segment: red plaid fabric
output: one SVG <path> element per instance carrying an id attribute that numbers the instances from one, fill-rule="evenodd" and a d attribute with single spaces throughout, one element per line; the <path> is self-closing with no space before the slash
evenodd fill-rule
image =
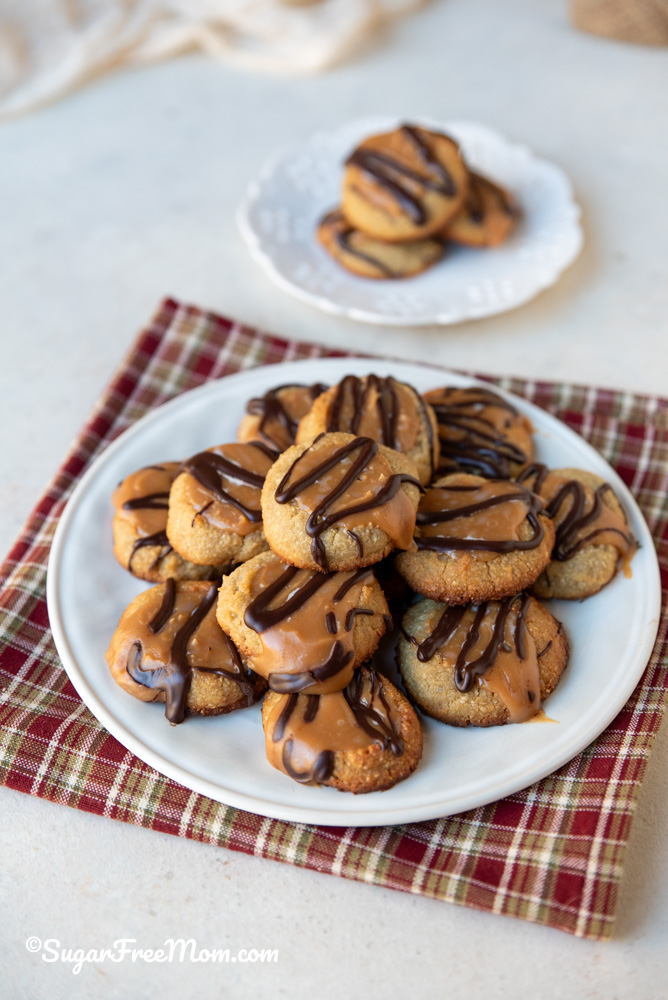
<path id="1" fill-rule="evenodd" d="M 267 819 L 214 802 L 170 781 L 136 758 L 104 730 L 79 699 L 60 664 L 49 630 L 45 597 L 46 567 L 53 530 L 80 474 L 110 441 L 154 406 L 209 379 L 257 365 L 340 353 L 263 334 L 215 315 L 167 300 L 137 341 L 22 531 L 0 572 L 0 781 L 15 789 L 120 820 L 337 875 L 511 915 L 595 939 L 610 936 L 630 828 L 650 749 L 660 722 L 668 679 L 667 617 L 664 611 L 653 656 L 632 698 L 611 725 L 590 747 L 548 778 L 507 799 L 458 816 L 390 828 L 326 828 Z M 665 590 L 668 580 L 668 400 L 570 385 L 489 379 L 545 407 L 584 436 L 613 464 L 639 501 L 657 543 Z"/>

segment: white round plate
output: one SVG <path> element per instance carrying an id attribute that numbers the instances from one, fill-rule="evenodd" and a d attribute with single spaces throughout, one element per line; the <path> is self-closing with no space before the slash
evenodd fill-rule
<path id="1" fill-rule="evenodd" d="M 145 585 L 122 570 L 112 554 L 110 496 L 118 481 L 135 469 L 159 461 L 182 458 L 213 444 L 233 439 L 247 399 L 288 381 L 337 383 L 345 374 L 395 374 L 423 391 L 443 384 L 468 385 L 473 380 L 429 367 L 372 360 L 332 359 L 300 361 L 258 368 L 221 379 L 184 394 L 147 415 L 103 452 L 83 477 L 62 515 L 53 544 L 47 579 L 48 610 L 55 643 L 72 683 L 95 716 L 122 744 L 154 768 L 191 789 L 231 805 L 274 818 L 337 826 L 394 824 L 434 818 L 477 807 L 524 788 L 571 759 L 606 727 L 629 698 L 647 663 L 657 631 L 660 595 L 657 561 L 651 537 L 637 505 L 615 472 L 587 443 L 546 412 L 511 396 L 515 405 L 528 414 L 536 430 L 538 456 L 549 465 L 588 468 L 610 481 L 627 508 L 633 530 L 643 546 L 633 560 L 633 579 L 619 575 L 600 594 L 583 603 L 553 602 L 552 611 L 565 623 L 572 647 L 571 662 L 546 708 L 556 723 L 512 725 L 488 729 L 456 729 L 424 717 L 424 757 L 412 777 L 387 791 L 355 797 L 332 789 L 302 786 L 270 767 L 266 760 L 259 706 L 216 718 L 190 718 L 175 728 L 166 723 L 163 705 L 140 703 L 116 686 L 105 663 L 105 651 L 123 609 Z"/>
<path id="2" fill-rule="evenodd" d="M 352 275 L 339 266 L 317 242 L 314 230 L 324 213 L 339 204 L 344 159 L 368 135 L 393 129 L 402 123 L 395 118 L 369 118 L 349 122 L 343 127 L 282 148 L 269 159 L 251 184 L 237 214 L 238 226 L 252 254 L 274 282 L 286 292 L 325 311 L 361 321 L 398 326 L 450 324 L 503 312 L 524 304 L 553 283 L 578 254 L 583 242 L 579 207 L 574 201 L 570 180 L 558 166 L 536 157 L 525 147 L 512 143 L 487 125 L 468 122 L 439 122 L 419 118 L 418 123 L 456 137 L 470 166 L 500 183 L 516 196 L 524 214 L 516 230 L 502 247 L 486 250 L 449 246 L 444 260 L 417 277 L 396 281 L 366 279 Z"/>

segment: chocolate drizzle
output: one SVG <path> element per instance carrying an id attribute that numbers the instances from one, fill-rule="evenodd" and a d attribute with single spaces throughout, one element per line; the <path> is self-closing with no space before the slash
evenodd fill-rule
<path id="1" fill-rule="evenodd" d="M 524 483 L 534 478 L 531 488 L 536 494 L 540 494 L 547 478 L 549 471 L 546 465 L 542 463 L 533 463 L 526 466 L 515 478 L 516 483 Z"/>
<path id="2" fill-rule="evenodd" d="M 440 525 L 452 521 L 473 516 L 478 513 L 510 502 L 521 501 L 526 505 L 526 518 L 533 533 L 527 540 L 516 539 L 495 540 L 458 537 L 445 534 L 431 535 L 416 535 L 417 548 L 440 552 L 451 550 L 470 550 L 500 553 L 528 550 L 538 547 L 542 543 L 544 536 L 544 530 L 538 516 L 543 509 L 542 500 L 527 488 L 520 485 L 516 491 L 489 497 L 485 500 L 447 510 L 424 511 L 418 510 L 416 521 L 417 525 Z M 427 498 L 439 492 L 446 493 L 475 492 L 479 490 L 479 485 L 451 485 L 433 488 L 427 492 Z"/>
<path id="3" fill-rule="evenodd" d="M 213 451 L 203 451 L 183 462 L 182 470 L 193 476 L 207 492 L 220 502 L 232 505 L 252 523 L 259 523 L 262 519 L 261 509 L 250 507 L 232 494 L 224 485 L 226 479 L 253 487 L 261 492 L 265 476 L 252 471 Z M 278 457 L 272 449 L 260 442 L 253 442 L 243 446 L 257 449 L 270 459 Z"/>
<path id="4" fill-rule="evenodd" d="M 354 718 L 355 725 L 369 736 L 372 744 L 378 744 L 384 750 L 389 749 L 396 757 L 404 754 L 404 743 L 395 725 L 383 687 L 382 679 L 372 668 L 366 671 L 369 681 L 369 694 L 364 695 L 364 675 L 359 671 L 342 693 L 331 695 L 298 695 L 293 693 L 287 698 L 273 729 L 270 741 L 277 743 L 284 739 L 291 720 L 300 705 L 306 699 L 302 717 L 303 726 L 317 725 L 322 698 L 336 698 L 342 695 Z M 300 771 L 294 762 L 296 737 L 294 733 L 286 739 L 281 752 L 281 762 L 284 770 L 292 779 L 300 783 L 322 783 L 332 775 L 335 759 L 335 750 L 325 749 L 319 752 L 311 767 Z M 374 702 L 381 702 L 383 712 L 374 707 Z M 303 736 L 308 742 L 308 733 Z"/>
<path id="5" fill-rule="evenodd" d="M 327 426 L 327 432 L 345 431 L 357 435 L 359 431 L 362 418 L 366 409 L 369 395 L 374 389 L 377 394 L 376 404 L 380 428 L 380 443 L 388 447 L 401 451 L 401 447 L 397 436 L 397 430 L 400 406 L 396 388 L 397 383 L 392 376 L 384 378 L 372 374 L 363 379 L 350 375 L 346 376 L 338 385 L 329 407 Z M 352 415 L 349 421 L 342 421 L 343 404 L 349 399 L 352 404 Z"/>
<path id="6" fill-rule="evenodd" d="M 157 492 L 141 497 L 137 497 L 127 501 L 122 504 L 122 509 L 126 510 L 153 509 L 168 509 L 168 504 L 169 492 Z M 151 467 L 158 469 L 161 467 Z"/>
<path id="7" fill-rule="evenodd" d="M 148 569 L 151 571 L 155 569 L 160 561 L 174 550 L 170 543 L 167 536 L 166 531 L 162 530 L 146 536 L 136 539 L 132 546 L 127 568 L 131 571 L 132 562 L 136 552 L 141 549 L 147 547 L 160 546 L 160 550 Z"/>
<path id="8" fill-rule="evenodd" d="M 371 685 L 371 695 L 368 706 L 362 701 L 363 683 L 363 675 L 359 670 L 354 678 L 344 690 L 343 694 L 356 719 L 357 724 L 369 735 L 385 749 L 390 749 L 395 756 L 401 756 L 404 752 L 404 743 L 396 729 L 385 694 L 381 677 L 373 668 L 368 668 Z M 381 714 L 373 708 L 373 703 L 376 697 L 382 703 L 388 722 L 386 723 Z"/>
<path id="9" fill-rule="evenodd" d="M 319 382 L 311 385 L 293 384 L 285 384 L 269 390 L 263 396 L 250 399 L 246 407 L 247 413 L 260 418 L 258 432 L 268 440 L 279 453 L 288 446 L 280 437 L 280 431 L 284 432 L 290 444 L 294 443 L 298 424 L 298 420 L 293 419 L 280 398 L 282 392 L 286 390 L 297 389 L 303 390 L 312 403 L 322 393 L 326 391 L 327 387 Z M 271 429 L 272 424 L 279 428 L 279 434 Z"/>
<path id="10" fill-rule="evenodd" d="M 628 547 L 632 547 L 635 543 L 633 536 L 620 529 L 610 526 L 594 527 L 602 511 L 604 493 L 613 490 L 606 482 L 594 490 L 594 501 L 589 512 L 585 512 L 586 504 L 586 496 L 583 484 L 572 479 L 561 487 L 547 506 L 546 511 L 549 516 L 555 518 L 564 504 L 570 499 L 570 507 L 564 519 L 558 524 L 552 558 L 562 562 L 570 559 L 583 547 L 590 544 L 595 544 L 594 539 L 602 534 L 611 532 L 620 536 Z M 578 535 L 590 527 L 590 531 L 578 539 Z"/>
<path id="11" fill-rule="evenodd" d="M 165 627 L 173 612 L 175 604 L 176 590 L 175 582 L 173 578 L 168 578 L 165 585 L 165 590 L 160 607 L 149 623 L 148 627 L 153 634 L 157 634 Z"/>
<path id="12" fill-rule="evenodd" d="M 228 678 L 238 684 L 250 705 L 253 700 L 253 687 L 257 675 L 245 668 L 236 648 L 229 638 L 223 633 L 235 671 L 229 671 L 221 667 L 191 666 L 188 661 L 188 645 L 191 639 L 215 603 L 219 582 L 213 582 L 202 598 L 191 610 L 186 620 L 172 638 L 168 663 L 151 669 L 143 669 L 142 664 L 144 652 L 141 640 L 137 640 L 131 645 L 125 669 L 134 682 L 165 695 L 165 715 L 169 722 L 175 724 L 181 723 L 185 716 L 186 704 L 191 685 L 193 671 L 212 673 Z M 158 636 L 167 626 L 176 610 L 176 583 L 171 577 L 166 582 L 161 605 L 148 624 L 151 633 Z"/>
<path id="13" fill-rule="evenodd" d="M 298 612 L 318 590 L 330 581 L 335 574 L 327 574 L 315 571 L 308 574 L 301 586 L 290 586 L 296 575 L 303 571 L 289 565 L 276 579 L 251 600 L 244 613 L 244 623 L 259 635 L 276 626 Z M 271 689 L 283 694 L 299 692 L 315 684 L 324 682 L 348 667 L 354 657 L 354 650 L 346 648 L 338 638 L 333 643 L 324 661 L 317 667 L 299 672 L 271 672 L 267 678 Z M 362 568 L 351 574 L 336 591 L 332 599 L 334 604 L 338 604 L 355 584 L 373 572 L 370 568 Z M 327 632 L 333 636 L 337 634 L 337 623 L 335 613 L 327 610 L 325 617 Z M 348 611 L 343 630 L 350 631 L 353 621 Z M 360 614 L 375 614 L 369 609 L 351 609 Z M 283 593 L 287 595 L 281 604 L 280 597 Z M 279 602 L 275 607 L 270 606 L 277 598 Z"/>
<path id="14" fill-rule="evenodd" d="M 352 244 L 351 239 L 356 231 L 354 227 L 345 222 L 343 215 L 338 209 L 327 214 L 322 220 L 321 225 L 338 226 L 334 233 L 334 238 L 340 250 L 351 255 L 368 264 L 379 269 L 386 278 L 391 279 L 401 276 L 389 267 L 380 259 L 367 252 L 360 249 Z"/>
<path id="15" fill-rule="evenodd" d="M 595 539 L 601 535 L 611 533 L 620 537 L 621 544 L 618 548 L 620 552 L 637 547 L 637 542 L 631 533 L 606 523 L 596 526 L 604 508 L 603 497 L 608 492 L 613 493 L 612 488 L 608 483 L 603 483 L 593 491 L 593 502 L 587 512 L 587 492 L 583 483 L 575 479 L 567 479 L 557 490 L 547 504 L 545 511 L 548 516 L 558 520 L 552 559 L 561 562 L 569 561 L 583 547 L 596 543 Z M 534 478 L 533 489 L 537 492 L 544 488 L 549 472 L 545 464 L 535 463 L 526 467 L 517 478 L 518 483 Z M 599 544 L 614 544 L 603 539 Z M 566 513 L 561 517 L 563 509 Z"/>
<path id="16" fill-rule="evenodd" d="M 360 452 L 334 488 L 320 501 L 309 515 L 306 525 L 306 532 L 312 540 L 311 553 L 317 566 L 326 572 L 327 564 L 325 548 L 321 538 L 322 533 L 334 524 L 354 514 L 380 507 L 392 499 L 404 483 L 411 483 L 421 490 L 421 485 L 418 480 L 408 474 L 398 473 L 390 475 L 372 498 L 332 512 L 331 507 L 346 491 L 378 453 L 378 444 L 370 438 L 357 437 L 352 441 L 337 449 L 309 472 L 290 484 L 290 479 L 303 457 L 309 453 L 310 448 L 305 450 L 291 465 L 275 491 L 276 503 L 287 504 L 351 454 Z"/>
<path id="17" fill-rule="evenodd" d="M 405 125 L 400 128 L 402 133 L 409 140 L 421 163 L 428 172 L 426 176 L 414 170 L 400 160 L 382 151 L 359 148 L 348 157 L 346 165 L 355 165 L 370 176 L 377 184 L 391 195 L 406 214 L 416 225 L 424 225 L 429 219 L 422 203 L 412 190 L 416 184 L 424 189 L 436 192 L 447 197 L 453 197 L 457 192 L 452 178 L 443 165 L 434 157 L 430 148 L 414 126 Z M 410 187 L 406 185 L 406 180 L 412 183 Z"/>
<path id="18" fill-rule="evenodd" d="M 329 579 L 327 575 L 315 572 L 310 575 L 302 586 L 290 592 L 286 601 L 273 608 L 268 608 L 272 601 L 289 586 L 294 577 L 301 571 L 296 567 L 288 566 L 277 579 L 258 594 L 248 605 L 244 614 L 245 624 L 254 631 L 260 634 L 279 623 L 299 610 Z"/>
<path id="19" fill-rule="evenodd" d="M 500 649 L 504 648 L 506 623 L 513 605 L 519 603 L 512 639 L 518 659 L 525 660 L 525 640 L 526 616 L 531 600 L 526 594 L 518 594 L 498 602 L 498 608 L 489 642 L 479 656 L 469 660 L 469 653 L 479 640 L 481 625 L 488 611 L 489 601 L 474 607 L 474 618 L 464 637 L 455 664 L 455 686 L 462 692 L 470 691 L 476 679 L 487 671 L 493 664 Z M 441 647 L 445 645 L 461 625 L 464 616 L 469 608 L 465 606 L 447 606 L 433 631 L 425 640 L 418 644 L 413 637 L 407 637 L 417 645 L 417 659 L 427 663 Z"/>
<path id="20" fill-rule="evenodd" d="M 488 390 L 480 388 L 470 388 L 463 399 L 452 401 L 426 397 L 435 412 L 439 424 L 441 461 L 439 466 L 442 471 L 464 470 L 489 478 L 509 478 L 512 472 L 511 464 L 525 464 L 529 457 L 523 450 L 513 443 L 503 431 L 499 431 L 485 414 L 485 410 L 489 407 L 505 410 L 511 418 L 519 418 L 519 412 L 503 398 Z"/>
<path id="21" fill-rule="evenodd" d="M 164 529 L 137 538 L 133 544 L 129 556 L 127 568 L 131 571 L 133 558 L 140 549 L 147 547 L 159 546 L 161 550 L 151 564 L 148 571 L 154 570 L 162 559 L 172 552 L 173 548 L 169 542 Z M 140 496 L 134 497 L 122 503 L 120 509 L 131 512 L 143 510 L 168 510 L 169 490 L 161 490 Z M 140 473 L 149 470 L 165 473 L 171 479 L 171 475 L 168 469 L 161 465 L 154 465 L 140 471 Z"/>

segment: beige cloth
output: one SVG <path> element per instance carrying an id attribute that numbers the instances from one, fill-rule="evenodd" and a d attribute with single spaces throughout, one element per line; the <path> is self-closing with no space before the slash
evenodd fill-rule
<path id="1" fill-rule="evenodd" d="M 571 15 L 574 25 L 581 30 L 616 40 L 649 45 L 668 45 L 668 0 L 571 0 Z"/>
<path id="2" fill-rule="evenodd" d="M 103 73 L 125 66 L 138 65 L 197 49 L 251 70 L 301 75 L 324 70 L 350 56 L 369 40 L 378 36 L 390 21 L 422 7 L 428 0 L 0 0 L 0 118 L 23 113 L 60 97 Z"/>

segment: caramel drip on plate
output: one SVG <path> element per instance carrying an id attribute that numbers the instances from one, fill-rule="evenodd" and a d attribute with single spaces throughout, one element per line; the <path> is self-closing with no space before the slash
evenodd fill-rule
<path id="1" fill-rule="evenodd" d="M 358 671 L 344 691 L 326 695 L 298 695 L 293 693 L 277 701 L 268 718 L 266 730 L 266 748 L 269 762 L 297 782 L 315 784 L 325 782 L 333 771 L 335 753 L 354 751 L 376 744 L 398 756 L 404 753 L 404 745 L 396 726 L 385 693 L 382 678 L 373 670 Z"/>
<path id="2" fill-rule="evenodd" d="M 311 385 L 295 384 L 285 384 L 269 390 L 261 397 L 252 398 L 247 402 L 246 410 L 248 414 L 260 418 L 256 435 L 278 453 L 284 451 L 294 443 L 299 420 L 308 412 L 317 396 L 326 391 L 327 387 L 319 382 Z"/>
<path id="3" fill-rule="evenodd" d="M 402 133 L 410 142 L 421 163 L 428 172 L 426 176 L 414 170 L 402 161 L 387 153 L 372 149 L 357 149 L 346 159 L 346 165 L 353 165 L 358 167 L 371 177 L 383 189 L 390 194 L 402 209 L 414 223 L 421 225 L 427 222 L 427 213 L 419 198 L 413 193 L 416 186 L 451 197 L 456 193 L 456 188 L 450 175 L 443 165 L 434 157 L 429 146 L 414 127 L 407 125 L 401 127 Z"/>
<path id="4" fill-rule="evenodd" d="M 485 553 L 496 554 L 534 549 L 543 542 L 544 530 L 538 516 L 544 507 L 541 499 L 525 487 L 503 480 L 487 480 L 479 484 L 463 485 L 452 484 L 430 488 L 421 500 L 417 515 L 416 543 L 419 548 L 438 552 L 455 551 L 474 551 L 479 556 Z M 533 533 L 528 539 L 519 539 L 519 528 L 526 520 Z"/>
<path id="5" fill-rule="evenodd" d="M 283 504 L 294 501 L 309 514 L 305 529 L 311 540 L 311 553 L 316 564 L 323 571 L 327 570 L 326 552 L 321 536 L 329 528 L 336 524 L 350 531 L 361 525 L 372 524 L 383 530 L 398 548 L 406 549 L 411 546 L 415 519 L 413 506 L 401 487 L 403 483 L 411 483 L 422 490 L 419 481 L 412 476 L 401 473 L 392 474 L 388 461 L 379 453 L 378 443 L 366 437 L 356 437 L 353 441 L 334 449 L 328 448 L 312 449 L 320 437 L 293 462 L 275 491 L 276 503 Z M 373 510 L 373 518 L 367 515 Z"/>
<path id="6" fill-rule="evenodd" d="M 427 392 L 423 398 L 434 408 L 438 422 L 441 454 L 440 469 L 444 471 L 466 470 L 489 478 L 510 478 L 512 464 L 524 464 L 529 460 L 531 448 L 530 433 L 518 411 L 503 398 L 486 389 L 474 387 L 466 389 L 452 388 Z"/>
<path id="7" fill-rule="evenodd" d="M 196 513 L 194 519 L 201 515 L 209 523 L 223 530 L 229 530 L 242 535 L 247 534 L 256 529 L 262 520 L 260 497 L 266 474 L 278 455 L 260 441 L 245 444 L 239 443 L 226 444 L 197 454 L 183 463 L 182 470 L 192 477 L 188 485 L 188 497 Z"/>
<path id="8" fill-rule="evenodd" d="M 388 447 L 404 453 L 409 452 L 415 445 L 420 427 L 419 396 L 415 391 L 395 380 L 392 376 L 381 378 L 373 374 L 362 378 L 352 375 L 346 376 L 336 388 L 329 406 L 326 430 L 330 432 L 341 431 L 371 438 Z M 423 411 L 422 415 L 429 428 L 430 423 Z"/>
<path id="9" fill-rule="evenodd" d="M 125 670 L 130 679 L 148 690 L 164 694 L 166 719 L 173 724 L 182 723 L 194 671 L 213 673 L 235 682 L 245 696 L 248 704 L 252 703 L 255 674 L 245 668 L 234 645 L 217 624 L 214 609 L 219 583 L 215 582 L 206 587 L 178 587 L 171 578 L 165 583 L 160 604 L 156 610 L 155 603 L 142 605 L 130 619 L 122 620 L 113 638 L 107 656 L 110 666 L 125 654 Z M 122 676 L 116 679 L 132 693 L 137 693 L 131 685 L 125 686 Z M 155 587 L 156 597 L 161 588 Z"/>
<path id="10" fill-rule="evenodd" d="M 274 559 L 268 562 L 257 571 L 251 582 L 251 600 L 244 613 L 244 623 L 258 634 L 262 642 L 262 652 L 253 656 L 253 665 L 259 673 L 267 678 L 270 688 L 280 693 L 293 693 L 313 688 L 322 693 L 339 690 L 351 680 L 354 661 L 353 632 L 355 616 L 375 614 L 372 610 L 359 606 L 363 589 L 373 574 L 370 568 L 327 574 L 316 571 L 301 570 Z"/>
<path id="11" fill-rule="evenodd" d="M 526 618 L 531 599 L 523 593 L 500 601 L 491 601 L 477 605 L 446 607 L 432 633 L 420 643 L 413 637 L 407 636 L 417 647 L 417 659 L 426 663 L 437 653 L 453 666 L 455 687 L 462 692 L 470 692 L 476 683 L 491 690 L 499 696 L 508 710 L 511 722 L 521 722 L 536 714 L 540 708 L 540 680 L 538 666 L 538 656 L 533 638 L 526 626 Z"/>
<path id="12" fill-rule="evenodd" d="M 594 489 L 579 481 L 551 472 L 542 464 L 536 463 L 525 468 L 517 478 L 517 482 L 534 479 L 533 489 L 542 494 L 547 501 L 546 514 L 555 520 L 556 536 L 552 559 L 561 562 L 569 561 L 584 547 L 590 545 L 610 545 L 616 548 L 623 562 L 625 575 L 630 576 L 630 562 L 638 547 L 638 543 L 630 531 L 623 516 L 605 504 L 603 499 L 606 493 L 614 494 L 609 483 L 604 483 Z"/>
<path id="13" fill-rule="evenodd" d="M 131 571 L 133 559 L 137 551 L 145 547 L 158 546 L 160 550 L 149 568 L 153 570 L 161 560 L 173 550 L 166 535 L 167 513 L 170 488 L 179 468 L 179 462 L 166 462 L 159 465 L 148 466 L 126 477 L 114 491 L 112 499 L 115 509 L 115 517 L 130 523 L 137 536 L 131 550 L 127 568 Z"/>

